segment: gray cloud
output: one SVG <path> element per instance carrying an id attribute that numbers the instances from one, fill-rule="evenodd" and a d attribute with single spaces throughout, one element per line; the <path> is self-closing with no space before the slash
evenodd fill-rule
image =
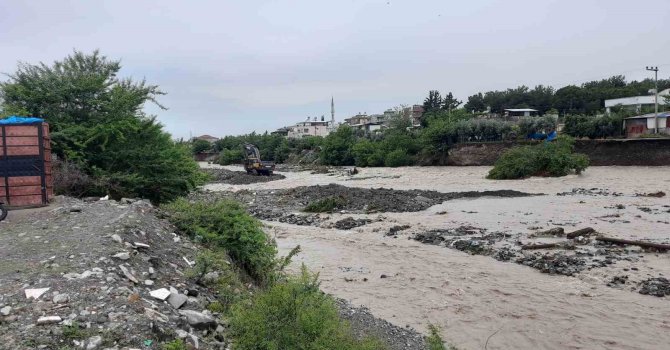
<path id="1" fill-rule="evenodd" d="M 109 57 L 123 59 L 123 74 L 158 84 L 169 94 L 160 100 L 171 109 L 164 111 L 148 106 L 176 137 L 188 137 L 190 133 L 221 135 L 270 130 L 329 112 L 330 95 L 335 96 L 338 119 L 359 112 L 379 112 L 393 105 L 419 103 L 430 88 L 453 92 L 461 99 L 480 91 L 524 85 L 546 84 L 558 86 L 625 73 L 631 80 L 646 77 L 644 65 L 660 65 L 662 76 L 669 76 L 670 38 L 663 24 L 670 13 L 670 4 L 663 0 L 640 1 L 472 1 L 466 2 L 428 1 L 312 1 L 138 1 L 120 0 L 112 2 L 77 1 L 29 1 L 0 3 L 0 49 L 0 72 L 12 72 L 18 62 L 56 61 L 75 49 L 89 51 L 98 48 Z"/>

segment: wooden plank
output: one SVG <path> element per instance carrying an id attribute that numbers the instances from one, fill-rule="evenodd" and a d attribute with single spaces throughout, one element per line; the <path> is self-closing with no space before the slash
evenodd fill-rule
<path id="1" fill-rule="evenodd" d="M 35 125 L 9 125 L 5 127 L 6 137 L 17 136 L 33 136 L 38 137 L 38 127 Z"/>
<path id="2" fill-rule="evenodd" d="M 9 198 L 11 207 L 18 206 L 26 206 L 43 205 L 47 203 L 43 203 L 41 195 L 31 195 L 29 196 L 13 196 Z"/>
<path id="3" fill-rule="evenodd" d="M 39 146 L 7 146 L 6 151 L 7 149 L 7 156 L 38 156 L 40 155 L 40 151 Z"/>
<path id="4" fill-rule="evenodd" d="M 6 145 L 9 146 L 39 146 L 39 138 L 35 136 L 7 136 L 6 139 Z"/>
<path id="5" fill-rule="evenodd" d="M 9 187 L 9 193 L 10 197 L 19 196 L 36 195 L 40 195 L 42 194 L 42 190 L 41 186 L 40 186 L 34 185 L 36 186 L 21 186 Z"/>
<path id="6" fill-rule="evenodd" d="M 9 177 L 8 182 L 9 180 L 9 187 L 20 186 L 41 185 L 41 177 L 39 176 L 20 176 L 16 177 Z"/>

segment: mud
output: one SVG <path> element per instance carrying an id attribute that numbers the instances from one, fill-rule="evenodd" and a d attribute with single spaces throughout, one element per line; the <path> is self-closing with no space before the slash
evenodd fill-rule
<path id="1" fill-rule="evenodd" d="M 575 239 L 570 248 L 521 251 L 522 245 L 566 242 L 565 233 L 588 227 L 609 237 L 667 243 L 670 218 L 668 197 L 638 195 L 670 190 L 670 168 L 619 167 L 591 167 L 585 173 L 558 178 L 532 178 L 519 181 L 486 181 L 487 167 L 404 168 L 360 169 L 360 174 L 351 176 L 338 170 L 324 174 L 305 172 L 286 173 L 286 180 L 250 185 L 212 185 L 205 188 L 238 197 L 251 207 L 264 211 L 275 205 L 279 215 L 314 215 L 314 225 L 298 225 L 266 220 L 267 230 L 277 241 L 283 253 L 299 244 L 303 248 L 291 268 L 297 270 L 302 263 L 320 274 L 323 290 L 357 305 L 366 305 L 372 314 L 400 327 L 409 325 L 426 334 L 428 322 L 437 325 L 447 341 L 462 349 L 566 349 L 663 349 L 670 340 L 667 323 L 670 313 L 670 296 L 655 297 L 666 289 L 663 279 L 670 274 L 670 254 L 647 251 L 631 246 L 620 246 L 594 241 L 595 234 Z M 402 211 L 385 211 L 383 220 L 377 220 L 379 213 L 355 205 L 334 213 L 308 214 L 300 212 L 311 199 L 320 199 L 319 195 L 294 198 L 286 192 L 302 187 L 311 189 L 328 187 L 332 184 L 349 187 L 353 193 L 382 188 L 405 192 L 385 198 L 394 201 L 410 199 L 410 205 L 390 204 Z M 403 211 L 415 205 L 416 191 L 437 192 L 443 194 L 499 190 L 549 194 L 541 196 L 500 197 L 480 196 L 442 200 L 417 211 Z M 370 223 L 347 230 L 337 229 L 333 224 L 350 217 L 354 220 L 369 219 Z M 270 205 L 257 203 L 266 194 L 277 195 Z M 556 228 L 563 228 L 563 234 L 542 234 Z"/>

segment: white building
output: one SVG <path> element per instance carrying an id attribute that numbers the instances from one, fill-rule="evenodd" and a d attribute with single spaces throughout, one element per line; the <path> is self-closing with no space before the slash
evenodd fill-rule
<path id="1" fill-rule="evenodd" d="M 613 99 L 605 100 L 604 105 L 605 103 L 606 112 L 610 113 L 611 106 L 612 107 L 620 106 L 629 108 L 634 107 L 636 112 L 640 112 L 643 106 L 654 106 L 655 102 L 655 95 L 650 95 L 629 97 Z M 670 95 L 670 89 L 659 91 L 658 102 L 659 105 L 665 105 L 665 97 Z"/>
<path id="2" fill-rule="evenodd" d="M 299 123 L 293 126 L 288 127 L 289 129 L 287 136 L 289 138 L 301 138 L 311 136 L 319 136 L 324 137 L 328 135 L 331 130 L 330 126 L 330 122 L 326 121 L 307 121 Z"/>

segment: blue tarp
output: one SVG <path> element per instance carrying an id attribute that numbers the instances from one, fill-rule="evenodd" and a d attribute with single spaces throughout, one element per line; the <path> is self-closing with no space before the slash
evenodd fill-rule
<path id="1" fill-rule="evenodd" d="M 549 142 L 555 140 L 557 138 L 557 134 L 556 131 L 553 131 L 547 136 L 546 141 Z"/>
<path id="2" fill-rule="evenodd" d="M 31 117 L 9 116 L 8 118 L 4 119 L 0 119 L 0 125 L 15 124 L 27 124 L 40 123 L 44 121 L 43 119 L 39 118 Z"/>

